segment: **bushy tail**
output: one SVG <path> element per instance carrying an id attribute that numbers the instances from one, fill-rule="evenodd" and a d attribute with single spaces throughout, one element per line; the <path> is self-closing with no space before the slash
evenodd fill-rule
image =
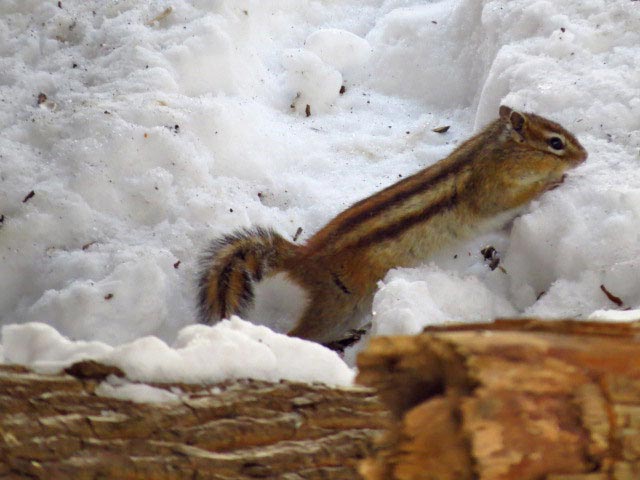
<path id="1" fill-rule="evenodd" d="M 253 284 L 281 267 L 282 261 L 292 255 L 297 247 L 272 230 L 259 228 L 252 230 L 245 230 L 214 240 L 201 259 L 201 272 L 199 278 L 199 306 L 201 322 L 210 324 L 234 314 L 241 315 L 253 302 Z"/>

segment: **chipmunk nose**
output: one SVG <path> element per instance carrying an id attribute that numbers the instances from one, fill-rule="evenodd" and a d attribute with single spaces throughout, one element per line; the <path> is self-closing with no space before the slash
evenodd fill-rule
<path id="1" fill-rule="evenodd" d="M 577 166 L 587 160 L 588 155 L 588 153 L 586 150 L 582 145 L 578 144 L 576 146 L 575 158 L 574 162 Z"/>
<path id="2" fill-rule="evenodd" d="M 580 154 L 581 154 L 580 158 L 579 163 L 583 163 L 587 159 L 588 155 L 588 152 L 582 146 L 581 149 Z"/>

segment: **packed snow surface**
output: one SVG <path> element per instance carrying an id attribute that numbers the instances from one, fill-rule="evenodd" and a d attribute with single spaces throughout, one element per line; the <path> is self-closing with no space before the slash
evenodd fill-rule
<path id="1" fill-rule="evenodd" d="M 77 361 L 91 359 L 120 368 L 128 380 L 144 382 L 169 382 L 214 383 L 227 379 L 249 377 L 276 382 L 281 379 L 305 382 L 317 381 L 337 385 L 348 385 L 352 380 L 353 372 L 334 352 L 317 344 L 275 333 L 265 326 L 257 326 L 236 318 L 219 322 L 216 326 L 193 325 L 183 328 L 172 346 L 153 336 L 148 336 L 114 347 L 99 341 L 72 341 L 62 336 L 50 326 L 42 323 L 3 326 L 4 352 L 6 361 L 30 366 L 34 371 L 42 373 L 57 373 Z"/>
<path id="2" fill-rule="evenodd" d="M 102 382 L 97 386 L 95 391 L 97 395 L 101 396 L 133 401 L 139 403 L 180 403 L 182 400 L 181 395 L 167 390 L 142 383 L 133 383 L 117 378 L 109 377 L 107 380 Z"/>
<path id="3" fill-rule="evenodd" d="M 347 367 L 321 347 L 234 320 L 212 327 L 195 325 L 195 281 L 198 255 L 213 237 L 253 225 L 272 227 L 290 239 L 302 227 L 301 242 L 348 205 L 438 160 L 496 116 L 500 103 L 553 118 L 577 135 L 589 153 L 588 161 L 573 171 L 561 187 L 543 195 L 507 228 L 447 249 L 417 268 L 392 270 L 380 285 L 371 314 L 373 334 L 414 333 L 427 324 L 487 320 L 497 316 L 589 317 L 595 311 L 640 307 L 640 3 L 627 0 L 350 0 L 92 1 L 6 0 L 0 4 L 0 321 L 4 327 L 0 351 L 6 360 L 53 371 L 79 358 L 99 358 L 118 365 L 134 380 L 213 381 L 230 377 L 285 378 L 341 384 L 351 379 Z M 152 390 L 105 384 L 105 393 L 156 399 Z M 488 243 L 500 252 L 500 267 L 491 271 L 479 252 Z M 431 132 L 434 127 L 449 125 L 447 133 Z M 621 301 L 614 303 L 601 286 Z"/>

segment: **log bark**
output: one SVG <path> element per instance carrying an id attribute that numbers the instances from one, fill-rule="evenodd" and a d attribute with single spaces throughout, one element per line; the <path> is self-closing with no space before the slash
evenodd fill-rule
<path id="1" fill-rule="evenodd" d="M 0 366 L 0 478 L 237 479 L 273 478 L 285 480 L 358 478 L 357 466 L 366 479 L 495 480 L 640 480 L 640 324 L 512 321 L 491 324 L 430 329 L 420 336 L 376 338 L 359 358 L 359 381 L 373 388 L 339 388 L 283 382 L 236 381 L 218 385 L 153 385 L 159 388 L 182 391 L 179 403 L 142 404 L 98 395 L 95 387 L 108 375 L 123 375 L 117 369 L 87 362 L 72 367 L 67 375 L 38 375 L 20 367 Z"/>
<path id="2" fill-rule="evenodd" d="M 377 389 L 381 398 L 394 414 L 392 425 L 379 444 L 377 454 L 364 461 L 359 471 L 369 480 L 640 480 L 640 322 L 621 324 L 591 322 L 518 320 L 497 322 L 492 324 L 433 328 L 416 337 L 374 337 L 369 347 L 358 359 L 358 382 Z"/>
<path id="3" fill-rule="evenodd" d="M 372 452 L 373 437 L 387 424 L 388 415 L 370 388 L 341 388 L 285 382 L 274 384 L 256 381 L 239 381 L 216 385 L 154 385 L 170 391 L 179 387 L 182 393 L 180 403 L 138 403 L 96 395 L 96 388 L 103 376 L 120 373 L 90 362 L 68 370 L 76 375 L 37 375 L 22 367 L 0 366 L 0 479 L 36 478 L 57 479 L 247 479 L 264 478 L 288 480 L 317 479 L 351 479 L 357 476 L 357 462 Z"/>

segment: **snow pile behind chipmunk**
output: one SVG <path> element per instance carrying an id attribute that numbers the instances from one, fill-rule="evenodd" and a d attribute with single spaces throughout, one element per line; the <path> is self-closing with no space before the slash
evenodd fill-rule
<path id="1" fill-rule="evenodd" d="M 195 321 L 196 258 L 210 239 L 249 225 L 271 226 L 287 238 L 309 236 L 350 204 L 446 156 L 458 144 L 495 117 L 499 103 L 550 117 L 578 136 L 590 159 L 572 173 L 561 187 L 545 194 L 512 227 L 441 252 L 423 267 L 389 272 L 374 300 L 374 328 L 377 333 L 414 332 L 429 322 L 486 320 L 499 315 L 588 316 L 595 310 L 640 308 L 640 175 L 637 166 L 640 143 L 640 8 L 627 0 L 598 1 L 453 0 L 434 3 L 363 0 L 324 4 L 303 0 L 234 1 L 207 3 L 150 1 L 107 2 L 68 0 L 58 4 L 28 0 L 0 5 L 0 100 L 0 323 L 44 322 L 71 339 L 103 342 L 114 347 L 151 334 L 172 345 L 181 330 Z M 490 243 L 499 253 L 500 265 L 491 271 L 479 251 Z M 24 342 L 23 353 L 38 357 L 34 347 Z M 446 133 L 433 133 L 432 128 L 450 126 Z M 239 348 L 251 355 L 251 342 Z"/>

